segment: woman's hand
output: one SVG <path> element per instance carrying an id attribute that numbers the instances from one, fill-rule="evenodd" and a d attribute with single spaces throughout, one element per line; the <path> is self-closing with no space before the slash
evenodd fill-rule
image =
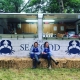
<path id="1" fill-rule="evenodd" d="M 42 54 L 46 54 L 44 51 Z"/>

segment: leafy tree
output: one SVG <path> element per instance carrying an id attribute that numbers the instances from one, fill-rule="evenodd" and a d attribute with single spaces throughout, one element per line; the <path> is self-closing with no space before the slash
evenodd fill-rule
<path id="1" fill-rule="evenodd" d="M 30 2 L 28 6 L 27 7 L 29 8 L 25 8 L 25 11 L 28 12 L 35 12 L 33 13 L 41 11 L 42 12 L 46 12 L 47 10 L 46 11 L 48 4 L 47 6 L 48 0 L 30 0 Z"/>
<path id="2" fill-rule="evenodd" d="M 67 13 L 73 13 L 71 12 L 78 13 L 80 12 L 80 0 L 64 0 L 63 3 L 64 1 L 64 6 L 66 10 Z"/>
<path id="3" fill-rule="evenodd" d="M 6 12 L 14 12 L 18 13 L 22 11 L 23 9 L 24 11 L 24 9 L 27 4 L 27 2 L 24 6 L 24 0 L 1 0 L 0 2 L 1 6 L 0 4 L 0 9 L 5 11 Z"/>
<path id="4" fill-rule="evenodd" d="M 61 12 L 60 9 L 61 11 L 61 6 L 59 5 L 59 1 L 62 1 L 60 0 L 30 0 L 30 2 L 28 8 L 27 7 L 25 11 L 28 12 L 26 11 L 31 12 L 38 12 L 40 9 L 43 13 L 46 12 L 53 13 L 57 13 Z M 79 13 L 80 11 L 80 0 L 62 0 L 63 2 L 63 8 L 64 6 L 63 12 L 66 13 Z"/>
<path id="5" fill-rule="evenodd" d="M 28 0 L 27 4 L 26 2 L 25 4 L 24 0 L 0 0 L 0 10 L 2 10 L 6 12 L 9 12 L 14 13 L 14 12 L 18 13 L 23 11 L 29 13 L 34 13 L 42 11 L 40 12 L 45 13 L 47 12 L 50 13 L 57 13 L 61 12 L 68 13 L 79 13 L 80 11 L 80 0 Z M 60 7 L 60 3 L 58 2 L 62 1 L 63 3 L 62 7 L 61 5 Z"/>

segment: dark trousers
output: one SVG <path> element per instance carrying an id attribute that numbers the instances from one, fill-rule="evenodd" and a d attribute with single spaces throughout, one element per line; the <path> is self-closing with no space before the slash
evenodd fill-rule
<path id="1" fill-rule="evenodd" d="M 51 57 L 49 53 L 45 54 L 42 54 L 41 57 L 45 59 L 47 59 L 48 63 L 48 68 L 51 64 Z"/>
<path id="2" fill-rule="evenodd" d="M 36 68 L 37 66 L 38 61 L 39 62 L 40 55 L 34 54 L 30 54 L 30 58 L 33 59 L 33 68 Z"/>

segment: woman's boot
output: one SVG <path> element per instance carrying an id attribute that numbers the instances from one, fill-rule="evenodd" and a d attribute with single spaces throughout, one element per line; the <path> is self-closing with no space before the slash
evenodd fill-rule
<path id="1" fill-rule="evenodd" d="M 51 59 L 49 59 L 48 62 L 48 69 L 49 69 L 53 68 L 51 66 Z"/>
<path id="2" fill-rule="evenodd" d="M 33 59 L 33 65 L 32 69 L 35 69 L 37 67 L 36 63 L 36 59 Z"/>
<path id="3" fill-rule="evenodd" d="M 55 60 L 54 59 L 51 55 L 51 57 L 52 61 L 57 65 L 60 63 Z"/>

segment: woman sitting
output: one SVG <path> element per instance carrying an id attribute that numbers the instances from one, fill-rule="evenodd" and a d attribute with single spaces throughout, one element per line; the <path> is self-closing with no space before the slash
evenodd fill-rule
<path id="1" fill-rule="evenodd" d="M 32 66 L 33 69 L 37 67 L 37 63 L 39 65 L 40 64 L 39 57 L 40 59 L 41 50 L 38 44 L 38 42 L 35 42 L 33 46 L 31 47 L 30 52 L 30 56 L 33 61 L 33 68 Z"/>
<path id="2" fill-rule="evenodd" d="M 41 53 L 42 57 L 42 58 L 47 59 L 48 63 L 48 68 L 51 69 L 51 60 L 53 60 L 53 61 L 57 66 L 59 62 L 55 61 L 52 56 L 50 46 L 49 48 L 49 43 L 47 42 L 45 42 L 43 47 L 42 48 L 42 55 Z"/>

